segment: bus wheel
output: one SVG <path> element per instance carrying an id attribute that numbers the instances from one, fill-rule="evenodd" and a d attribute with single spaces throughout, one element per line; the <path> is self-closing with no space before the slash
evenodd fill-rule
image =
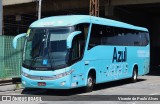
<path id="1" fill-rule="evenodd" d="M 137 68 L 134 67 L 131 80 L 134 84 L 137 80 L 138 73 Z"/>
<path id="2" fill-rule="evenodd" d="M 90 73 L 87 79 L 87 86 L 85 88 L 85 92 L 92 92 L 94 84 L 95 84 L 95 80 L 93 75 Z"/>

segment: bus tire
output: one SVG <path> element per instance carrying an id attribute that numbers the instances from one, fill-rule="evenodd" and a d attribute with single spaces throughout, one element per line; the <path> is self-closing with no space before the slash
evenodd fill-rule
<path id="1" fill-rule="evenodd" d="M 87 86 L 85 88 L 85 92 L 92 92 L 93 88 L 95 84 L 95 79 L 93 74 L 91 72 L 88 76 L 87 81 Z"/>
<path id="2" fill-rule="evenodd" d="M 134 83 L 137 81 L 138 74 L 138 70 L 135 66 L 132 73 L 132 75 L 131 82 Z"/>

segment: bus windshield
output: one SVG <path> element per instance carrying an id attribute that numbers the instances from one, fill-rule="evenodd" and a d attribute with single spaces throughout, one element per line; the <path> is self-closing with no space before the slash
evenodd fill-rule
<path id="1" fill-rule="evenodd" d="M 60 27 L 56 28 L 34 28 L 30 30 L 30 33 L 26 39 L 25 44 L 23 58 L 23 66 L 30 67 L 30 69 L 38 69 L 42 70 L 49 69 L 54 69 L 57 67 L 63 66 L 63 67 L 67 65 L 68 57 L 67 41 L 66 43 L 67 38 L 72 31 L 73 33 L 73 27 Z"/>

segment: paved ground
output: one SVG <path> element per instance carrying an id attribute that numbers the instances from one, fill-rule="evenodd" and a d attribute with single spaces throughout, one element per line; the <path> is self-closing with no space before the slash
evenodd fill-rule
<path id="1" fill-rule="evenodd" d="M 96 85 L 93 92 L 88 93 L 84 93 L 82 90 L 82 89 L 62 90 L 50 90 L 36 89 L 26 90 L 22 89 L 18 90 L 11 89 L 11 86 L 15 88 L 16 88 L 16 86 L 10 85 L 10 90 L 1 90 L 4 89 L 2 88 L 7 89 L 7 86 L 0 86 L 0 95 L 36 95 L 47 96 L 48 98 L 53 96 L 52 100 L 57 99 L 61 101 L 66 100 L 74 100 L 79 99 L 77 98 L 81 96 L 75 96 L 77 95 L 121 95 L 160 95 L 160 70 L 156 69 L 149 74 L 147 75 L 138 77 L 138 81 L 135 83 L 131 83 L 127 80 L 123 80 L 106 83 L 102 84 Z M 118 101 L 114 102 L 110 101 L 105 102 L 103 101 L 99 102 L 93 101 L 86 102 L 88 101 L 78 101 L 80 102 L 76 102 L 76 104 L 85 103 L 98 104 L 96 103 L 109 104 L 149 104 L 160 104 L 160 101 L 154 101 L 156 102 L 151 101 L 147 102 L 145 101 L 139 102 L 141 101 L 128 101 L 126 102 L 122 101 Z M 75 104 L 75 101 L 59 102 L 55 101 L 54 103 L 62 103 L 60 104 L 67 103 L 71 103 Z M 89 97 L 95 97 L 96 100 L 96 97 L 101 97 L 99 96 L 84 96 L 85 99 L 89 99 Z M 49 103 L 49 104 L 54 102 L 36 102 L 39 103 L 44 104 Z M 54 96 L 64 96 L 63 98 L 57 98 L 53 97 Z M 64 97 L 66 96 L 70 96 L 68 97 Z M 103 97 L 105 96 L 101 96 Z"/>

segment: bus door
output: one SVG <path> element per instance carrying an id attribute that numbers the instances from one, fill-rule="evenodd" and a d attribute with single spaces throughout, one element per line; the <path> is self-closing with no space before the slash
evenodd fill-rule
<path id="1" fill-rule="evenodd" d="M 84 63 L 84 61 L 82 60 L 84 52 L 85 43 L 82 38 L 81 39 L 82 34 L 80 34 L 78 35 L 73 38 L 71 52 L 71 61 L 73 65 L 72 64 L 72 68 L 74 71 L 72 77 L 72 87 L 76 87 L 81 86 L 84 84 L 83 77 L 84 73 L 83 75 Z"/>

